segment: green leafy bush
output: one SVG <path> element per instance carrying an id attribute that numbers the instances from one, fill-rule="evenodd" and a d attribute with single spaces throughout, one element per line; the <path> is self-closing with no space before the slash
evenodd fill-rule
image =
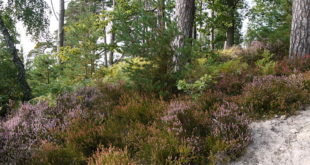
<path id="1" fill-rule="evenodd" d="M 187 94 L 192 95 L 195 97 L 208 88 L 213 81 L 212 76 L 206 74 L 198 80 L 193 83 L 188 83 L 184 80 L 179 80 L 177 84 L 178 90 L 182 90 L 186 92 Z"/>
<path id="2" fill-rule="evenodd" d="M 248 64 L 243 62 L 239 59 L 233 59 L 235 60 L 231 60 L 223 63 L 219 65 L 215 71 L 216 73 L 221 74 L 230 74 L 239 75 L 244 71 L 248 69 Z"/>
<path id="3" fill-rule="evenodd" d="M 263 75 L 270 75 L 275 74 L 275 70 L 276 62 L 272 61 L 273 54 L 272 54 L 268 51 L 265 50 L 262 54 L 262 56 L 263 58 L 257 61 L 256 60 L 256 65 L 259 69 L 260 73 Z"/>

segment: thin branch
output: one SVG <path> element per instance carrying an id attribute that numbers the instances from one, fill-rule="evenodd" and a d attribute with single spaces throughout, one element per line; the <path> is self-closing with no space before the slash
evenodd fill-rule
<path id="1" fill-rule="evenodd" d="M 59 20 L 55 11 L 54 8 L 53 2 L 52 1 L 54 0 L 50 0 L 52 8 L 53 13 L 57 21 L 59 21 Z"/>

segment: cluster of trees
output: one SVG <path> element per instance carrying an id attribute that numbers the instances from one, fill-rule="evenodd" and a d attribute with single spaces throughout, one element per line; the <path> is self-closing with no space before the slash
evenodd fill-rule
<path id="1" fill-rule="evenodd" d="M 10 0 L 6 2 L 0 1 L 0 9 L 1 53 L 1 68 L 0 75 L 3 75 L 7 83 L 1 83 L 0 90 L 0 96 L 1 106 L 7 105 L 9 99 L 19 99 L 23 101 L 28 101 L 34 97 L 51 92 L 61 92 L 61 89 L 76 83 L 84 82 L 96 76 L 96 72 L 101 68 L 110 66 L 129 57 L 142 57 L 154 63 L 156 67 L 152 81 L 169 82 L 172 78 L 168 75 L 180 76 L 192 58 L 220 49 L 228 49 L 235 45 L 239 45 L 245 41 L 249 46 L 252 41 L 260 41 L 271 45 L 277 43 L 280 47 L 283 56 L 287 54 L 293 58 L 310 54 L 310 0 L 255 0 L 249 5 L 245 0 L 73 0 L 69 2 L 67 10 L 65 9 L 64 0 L 60 0 L 60 9 L 58 17 L 59 27 L 56 37 L 47 37 L 39 42 L 34 50 L 30 52 L 26 67 L 21 54 L 16 47 L 18 35 L 14 27 L 17 21 L 22 21 L 27 28 L 27 32 L 37 38 L 46 33 L 48 25 L 48 6 L 44 0 Z M 250 21 L 247 33 L 243 38 L 241 31 L 243 21 L 247 16 Z M 11 84 L 10 92 L 6 86 Z M 159 88 L 165 88 L 165 84 Z"/>

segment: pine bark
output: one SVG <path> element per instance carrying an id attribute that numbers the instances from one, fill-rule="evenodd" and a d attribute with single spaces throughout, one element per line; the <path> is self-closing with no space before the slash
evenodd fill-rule
<path id="1" fill-rule="evenodd" d="M 227 26 L 226 37 L 226 41 L 224 47 L 224 49 L 228 49 L 232 47 L 235 43 L 234 44 L 235 36 L 235 29 L 236 15 L 235 13 L 237 9 L 237 6 L 239 2 L 239 0 L 229 0 L 227 1 L 228 11 L 228 17 L 230 17 L 230 21 L 229 21 L 231 25 L 228 28 Z"/>
<path id="2" fill-rule="evenodd" d="M 57 48 L 57 52 L 59 52 L 62 46 L 63 48 L 64 44 L 64 25 L 65 9 L 65 4 L 64 0 L 59 0 L 59 6 L 60 8 L 59 13 L 59 17 L 58 32 L 58 39 Z"/>
<path id="3" fill-rule="evenodd" d="M 12 57 L 13 63 L 14 63 L 16 68 L 17 68 L 17 79 L 20 85 L 20 87 L 23 92 L 23 96 L 22 101 L 28 101 L 32 99 L 31 89 L 26 79 L 26 73 L 24 65 L 22 61 L 18 55 L 18 51 L 14 43 L 14 39 L 9 32 L 9 31 L 6 26 L 0 13 L 0 27 L 1 33 L 2 33 L 6 44 Z"/>
<path id="4" fill-rule="evenodd" d="M 226 40 L 225 44 L 224 49 L 228 49 L 232 47 L 234 45 L 234 41 L 235 35 L 234 37 L 235 33 L 235 29 L 234 22 L 232 26 L 227 28 L 226 36 Z"/>
<path id="5" fill-rule="evenodd" d="M 302 57 L 308 55 L 310 55 L 310 0 L 294 0 L 293 3 L 293 16 L 291 33 L 290 48 L 290 58 L 295 58 Z"/>
<path id="6" fill-rule="evenodd" d="M 178 49 L 183 49 L 186 45 L 186 40 L 192 38 L 194 21 L 195 15 L 195 0 L 176 0 L 176 8 L 175 15 L 178 29 L 180 33 L 176 38 L 174 42 L 174 46 Z M 175 72 L 179 71 L 182 66 L 185 62 L 186 57 L 184 57 L 189 55 L 186 53 L 178 52 L 180 53 L 176 53 L 173 59 L 173 60 L 175 64 L 175 69 L 174 67 Z"/>
<path id="7" fill-rule="evenodd" d="M 165 0 L 159 0 L 159 4 L 158 15 L 158 23 L 160 31 L 163 32 L 165 29 L 165 19 L 164 21 L 165 15 Z"/>
<path id="8" fill-rule="evenodd" d="M 114 50 L 111 50 L 109 56 L 109 64 L 112 65 L 114 64 Z M 110 44 L 114 47 L 115 41 L 115 34 L 112 30 L 111 35 L 111 40 Z"/>

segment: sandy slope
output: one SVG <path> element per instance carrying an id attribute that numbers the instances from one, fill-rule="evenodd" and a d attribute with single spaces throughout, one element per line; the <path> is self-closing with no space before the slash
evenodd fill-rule
<path id="1" fill-rule="evenodd" d="M 296 116 L 285 119 L 284 116 L 276 119 L 260 122 L 252 123 L 251 125 L 253 137 L 253 142 L 247 149 L 245 155 L 235 162 L 231 163 L 231 165 L 310 165 L 310 106 L 306 111 L 302 111 Z"/>

